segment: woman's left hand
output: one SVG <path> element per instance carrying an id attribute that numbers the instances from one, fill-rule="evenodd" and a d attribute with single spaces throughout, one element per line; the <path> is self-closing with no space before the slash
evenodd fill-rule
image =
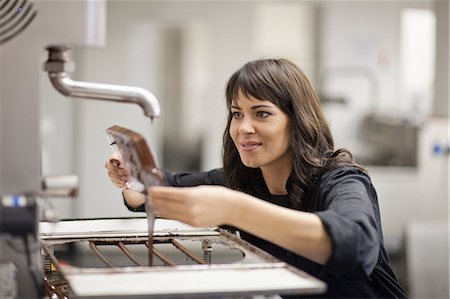
<path id="1" fill-rule="evenodd" d="M 178 220 L 193 226 L 200 227 L 218 226 L 224 224 L 230 224 L 232 220 L 235 211 L 233 201 L 239 196 L 239 192 L 220 186 L 208 186 L 186 187 L 181 188 L 173 187 L 161 187 L 150 187 L 148 191 L 151 197 L 156 214 L 162 217 L 170 219 Z"/>

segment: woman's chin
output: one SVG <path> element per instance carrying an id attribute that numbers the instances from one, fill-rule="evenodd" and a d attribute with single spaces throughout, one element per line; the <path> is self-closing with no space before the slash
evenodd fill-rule
<path id="1" fill-rule="evenodd" d="M 249 168 L 259 168 L 260 166 L 260 164 L 255 161 L 242 161 L 245 166 Z"/>

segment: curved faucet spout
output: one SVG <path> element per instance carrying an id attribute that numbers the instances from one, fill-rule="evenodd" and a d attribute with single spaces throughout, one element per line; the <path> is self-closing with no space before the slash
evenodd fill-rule
<path id="1" fill-rule="evenodd" d="M 145 115 L 152 118 L 160 116 L 160 108 L 159 103 L 155 96 L 150 92 L 142 88 L 130 86 L 115 85 L 77 81 L 72 80 L 67 73 L 73 71 L 73 64 L 69 59 L 68 52 L 69 48 L 62 46 L 48 47 L 49 57 L 45 64 L 45 70 L 49 73 L 49 77 L 52 84 L 58 91 L 66 96 L 89 99 L 103 100 L 127 103 L 133 103 L 137 104 L 142 108 Z"/>

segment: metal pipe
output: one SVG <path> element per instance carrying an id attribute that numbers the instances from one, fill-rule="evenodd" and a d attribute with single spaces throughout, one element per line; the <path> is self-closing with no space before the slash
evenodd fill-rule
<path id="1" fill-rule="evenodd" d="M 138 104 L 143 110 L 144 114 L 152 119 L 160 116 L 160 109 L 159 102 L 153 94 L 142 88 L 130 86 L 115 85 L 77 81 L 72 80 L 67 73 L 74 71 L 74 64 L 70 61 L 69 52 L 69 48 L 65 46 L 51 46 L 46 48 L 49 52 L 48 60 L 45 63 L 44 68 L 49 74 L 50 81 L 57 90 L 66 96 L 89 99 L 93 99 Z"/>

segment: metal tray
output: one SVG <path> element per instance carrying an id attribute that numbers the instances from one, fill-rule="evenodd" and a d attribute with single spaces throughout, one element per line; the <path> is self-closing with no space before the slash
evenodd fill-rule
<path id="1" fill-rule="evenodd" d="M 148 248 L 145 218 L 127 218 L 125 219 L 98 219 L 62 221 L 56 224 L 40 223 L 40 234 L 47 263 L 46 278 L 50 290 L 65 292 L 67 297 L 86 298 L 123 298 L 127 297 L 164 298 L 239 298 L 257 295 L 290 294 L 317 294 L 326 291 L 326 285 L 308 274 L 279 260 L 221 228 L 194 228 L 176 221 L 157 219 L 155 223 L 153 252 L 159 262 L 152 267 L 146 266 L 144 254 Z M 57 257 L 58 247 L 75 243 L 83 255 L 90 257 L 87 264 L 66 264 Z M 56 283 L 54 277 L 61 281 Z"/>

